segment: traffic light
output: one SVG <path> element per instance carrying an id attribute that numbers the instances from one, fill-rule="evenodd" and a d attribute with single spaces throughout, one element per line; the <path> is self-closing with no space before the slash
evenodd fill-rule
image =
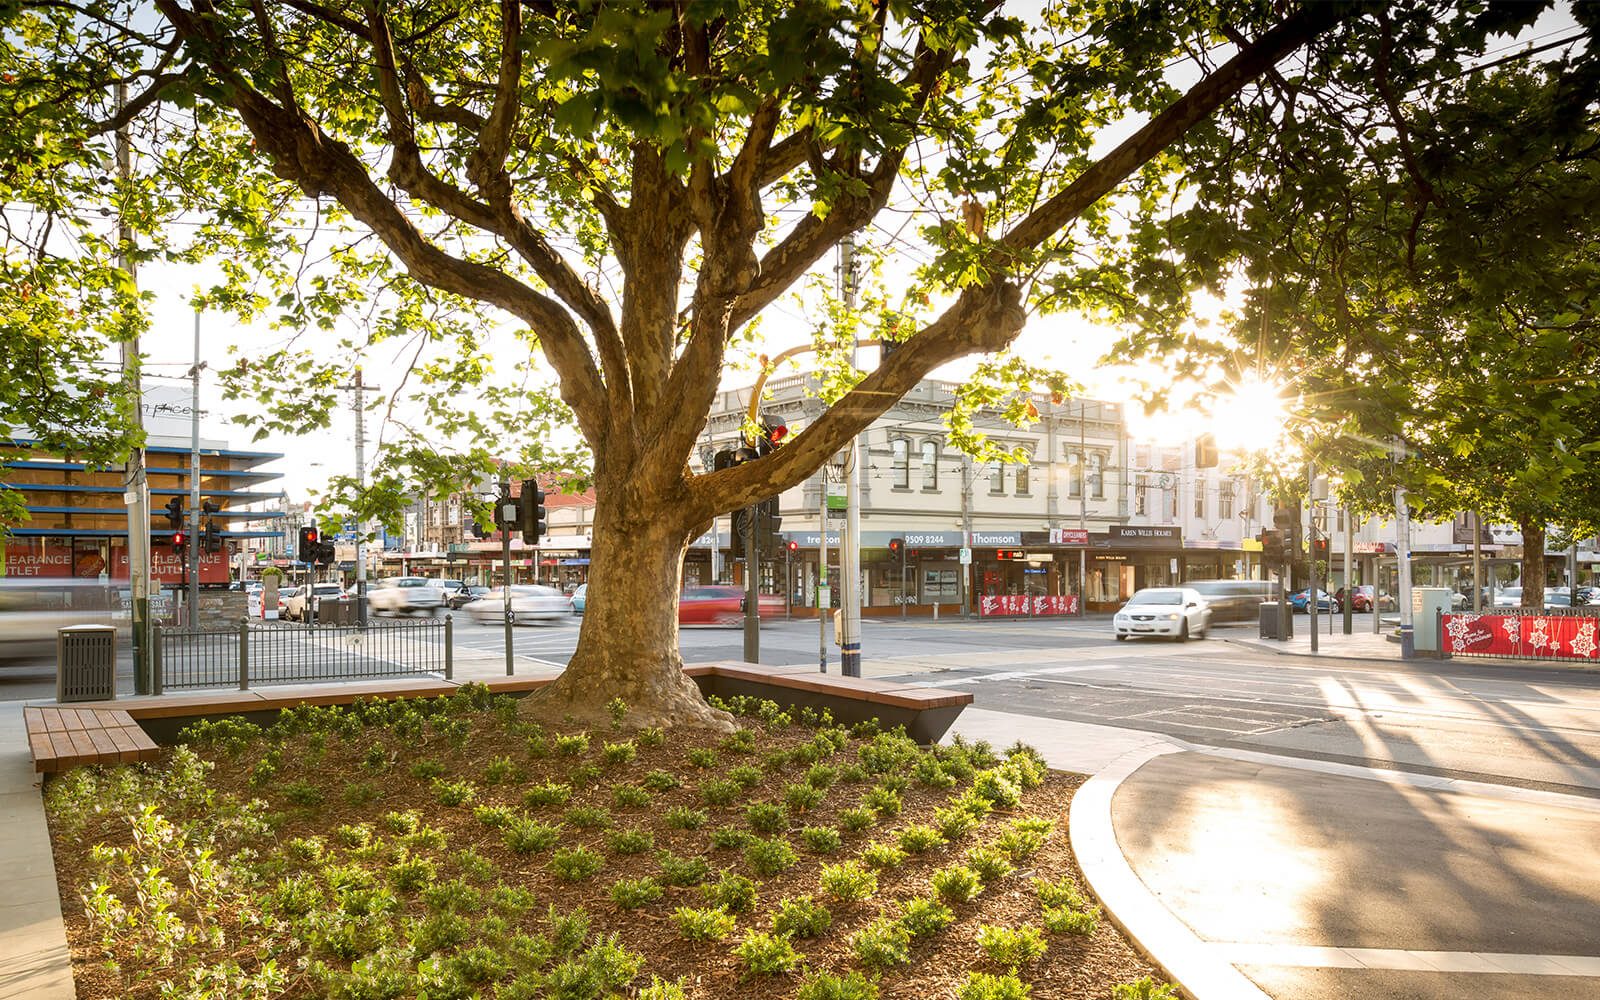
<path id="1" fill-rule="evenodd" d="M 304 526 L 299 529 L 297 560 L 302 563 L 310 564 L 316 561 L 319 549 L 319 530 L 314 526 Z"/>
<path id="2" fill-rule="evenodd" d="M 891 557 L 898 559 L 903 559 L 905 555 L 905 544 L 903 538 L 890 538 L 888 545 L 888 549 Z"/>
<path id="3" fill-rule="evenodd" d="M 218 513 L 221 508 L 214 500 L 207 499 L 202 501 L 201 509 L 203 513 L 208 515 Z"/>
<path id="4" fill-rule="evenodd" d="M 776 555 L 783 543 L 780 530 L 782 520 L 779 511 L 779 498 L 774 496 L 757 506 L 757 534 L 758 552 L 765 551 Z"/>
<path id="5" fill-rule="evenodd" d="M 746 535 L 750 530 L 752 517 L 755 512 L 755 508 L 739 508 L 732 512 L 732 537 L 730 547 L 731 555 L 736 558 L 740 558 L 744 556 L 746 549 Z"/>
<path id="6" fill-rule="evenodd" d="M 204 552 L 213 553 L 220 551 L 222 544 L 220 533 L 215 521 L 208 519 L 205 525 L 202 535 L 202 547 Z"/>
<path id="7" fill-rule="evenodd" d="M 519 514 L 520 527 L 524 544 L 537 545 L 540 537 L 547 533 L 545 494 L 536 479 L 523 480 L 520 497 Z"/>
<path id="8" fill-rule="evenodd" d="M 763 457 L 780 447 L 788 435 L 787 423 L 775 414 L 761 414 L 758 435 L 752 443 L 755 457 Z"/>
<path id="9" fill-rule="evenodd" d="M 1284 538 L 1282 531 L 1269 529 L 1261 532 L 1258 538 L 1262 545 L 1262 561 L 1265 566 L 1280 566 L 1285 561 Z"/>
<path id="10" fill-rule="evenodd" d="M 475 538 L 482 540 L 489 537 L 490 531 L 487 529 L 474 518 L 471 527 L 471 532 Z"/>
<path id="11" fill-rule="evenodd" d="M 1279 506 L 1275 508 L 1273 518 L 1274 527 L 1280 530 L 1288 529 L 1294 526 L 1298 521 L 1298 513 L 1294 507 Z"/>
<path id="12" fill-rule="evenodd" d="M 1324 561 L 1328 558 L 1329 550 L 1329 543 L 1327 538 L 1316 538 L 1312 544 L 1312 552 L 1313 558 Z"/>
<path id="13" fill-rule="evenodd" d="M 1195 442 L 1195 450 L 1194 465 L 1196 469 L 1213 468 L 1219 464 L 1218 452 L 1214 435 L 1206 433 L 1198 436 Z"/>
<path id="14" fill-rule="evenodd" d="M 314 557 L 313 561 L 320 566 L 326 566 L 330 565 L 334 562 L 335 554 L 335 545 L 329 542 L 320 542 L 315 548 Z"/>
<path id="15" fill-rule="evenodd" d="M 187 542 L 187 537 L 186 533 L 181 531 L 174 531 L 170 537 L 171 544 L 175 552 L 182 553 L 185 549 Z"/>
<path id="16" fill-rule="evenodd" d="M 165 504 L 166 517 L 172 530 L 177 531 L 183 527 L 183 501 L 181 497 L 174 497 Z"/>
<path id="17" fill-rule="evenodd" d="M 791 556 L 797 553 L 799 549 L 799 542 L 792 540 L 788 541 L 786 547 L 787 551 Z"/>

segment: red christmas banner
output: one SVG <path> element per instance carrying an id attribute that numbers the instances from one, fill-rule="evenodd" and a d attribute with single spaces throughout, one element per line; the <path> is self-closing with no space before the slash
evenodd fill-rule
<path id="1" fill-rule="evenodd" d="M 1457 654 L 1591 660 L 1600 659 L 1600 619 L 1592 616 L 1564 616 L 1497 614 L 1447 614 L 1442 616 L 1443 635 L 1448 653 Z"/>
<path id="2" fill-rule="evenodd" d="M 1045 617 L 1064 616 L 1077 614 L 1077 595 L 1049 595 L 1037 596 L 1015 595 L 980 596 L 978 606 L 980 617 Z"/>

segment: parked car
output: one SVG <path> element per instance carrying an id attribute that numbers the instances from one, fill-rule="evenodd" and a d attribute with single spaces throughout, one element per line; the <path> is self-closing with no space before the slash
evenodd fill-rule
<path id="1" fill-rule="evenodd" d="M 561 620 L 572 615 L 571 600 L 558 589 L 537 585 L 512 585 L 511 590 L 511 620 L 514 625 L 528 622 Z M 467 605 L 466 613 L 479 624 L 502 623 L 506 620 L 504 589 L 497 588 L 488 591 Z"/>
<path id="2" fill-rule="evenodd" d="M 1259 618 L 1259 604 L 1274 599 L 1274 585 L 1267 581 L 1239 580 L 1206 580 L 1192 582 L 1188 586 L 1200 594 L 1211 610 L 1213 623 L 1236 621 L 1256 622 Z"/>
<path id="3" fill-rule="evenodd" d="M 492 589 L 486 586 L 464 585 L 447 594 L 446 599 L 446 606 L 453 610 L 457 610 L 480 599 Z"/>
<path id="4" fill-rule="evenodd" d="M 571 595 L 571 604 L 574 612 L 579 615 L 583 614 L 585 609 L 586 599 L 587 583 L 578 586 Z"/>
<path id="5" fill-rule="evenodd" d="M 680 595 L 679 625 L 711 625 L 738 626 L 743 624 L 745 613 L 745 593 L 740 587 L 720 586 L 685 587 Z M 757 616 L 762 619 L 772 618 L 783 612 L 784 600 L 780 595 L 761 594 L 759 599 Z"/>
<path id="6" fill-rule="evenodd" d="M 380 615 L 394 615 L 433 614 L 445 605 L 445 593 L 437 581 L 426 578 L 407 576 L 381 579 L 370 584 L 367 592 L 370 612 Z"/>
<path id="7" fill-rule="evenodd" d="M 1321 613 L 1331 613 L 1342 609 L 1334 596 L 1324 591 L 1317 590 L 1317 610 Z M 1289 601 L 1294 611 L 1298 613 L 1309 613 L 1308 606 L 1310 601 L 1309 588 L 1289 595 Z"/>
<path id="8" fill-rule="evenodd" d="M 1498 608 L 1516 608 L 1521 606 L 1522 600 L 1522 588 L 1519 586 L 1497 587 L 1494 592 L 1493 607 Z"/>
<path id="9" fill-rule="evenodd" d="M 1153 635 L 1166 636 L 1181 642 L 1192 636 L 1202 638 L 1208 633 L 1212 614 L 1201 594 L 1189 587 L 1146 588 L 1136 592 L 1113 618 L 1114 636 L 1119 642 L 1133 635 Z"/>
<path id="10" fill-rule="evenodd" d="M 322 603 L 328 599 L 337 600 L 344 595 L 344 588 L 336 583 L 316 583 L 309 590 L 305 587 L 298 588 L 294 595 L 283 602 L 281 616 L 294 621 L 305 621 L 308 601 L 314 614 L 320 614 Z"/>

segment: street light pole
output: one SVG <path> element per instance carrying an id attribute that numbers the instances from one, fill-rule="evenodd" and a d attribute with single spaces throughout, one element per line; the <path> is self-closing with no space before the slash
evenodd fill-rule
<path id="1" fill-rule="evenodd" d="M 861 677 L 861 615 L 860 560 L 861 545 L 860 522 L 860 435 L 853 435 L 847 448 L 846 467 L 846 520 L 841 556 L 841 595 L 842 599 L 841 674 L 848 677 Z M 854 264 L 854 235 L 846 235 L 840 243 L 840 273 L 845 309 L 854 309 L 856 294 Z M 852 342 L 851 353 L 852 368 L 858 367 L 858 349 Z"/>
<path id="2" fill-rule="evenodd" d="M 194 318 L 194 348 L 191 372 L 191 423 L 189 544 L 186 565 L 188 580 L 188 607 L 187 622 L 191 629 L 198 628 L 200 541 L 200 446 L 199 441 L 200 419 L 200 358 L 201 314 L 197 307 Z"/>

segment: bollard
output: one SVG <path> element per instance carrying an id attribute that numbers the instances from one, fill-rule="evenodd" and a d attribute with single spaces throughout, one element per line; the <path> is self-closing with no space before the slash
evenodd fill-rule
<path id="1" fill-rule="evenodd" d="M 248 648 L 249 637 L 248 618 L 242 619 L 239 626 L 238 659 L 239 690 L 244 691 L 249 690 Z"/>
<path id="2" fill-rule="evenodd" d="M 151 628 L 152 648 L 152 693 L 158 696 L 163 693 L 163 648 L 162 638 L 163 628 L 158 624 Z"/>
<path id="3" fill-rule="evenodd" d="M 453 623 L 452 616 L 447 613 L 445 617 L 444 628 L 445 633 L 444 642 L 444 676 L 447 681 L 453 679 Z"/>

